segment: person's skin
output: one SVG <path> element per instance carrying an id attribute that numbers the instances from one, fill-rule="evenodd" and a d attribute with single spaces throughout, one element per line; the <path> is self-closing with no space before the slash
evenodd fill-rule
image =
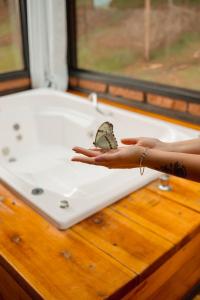
<path id="1" fill-rule="evenodd" d="M 146 167 L 170 174 L 180 177 L 189 179 L 200 182 L 200 151 L 199 147 L 200 143 L 200 139 L 196 139 L 188 141 L 169 143 L 165 143 L 153 138 L 135 138 L 122 139 L 122 143 L 126 144 L 127 146 L 118 147 L 117 149 L 108 151 L 103 153 L 101 149 L 87 149 L 79 147 L 74 147 L 73 149 L 76 153 L 81 154 L 72 158 L 73 161 L 102 166 L 112 169 L 119 168 L 135 168 L 140 167 L 141 157 L 144 154 L 144 158 L 142 161 L 142 166 Z"/>
<path id="2" fill-rule="evenodd" d="M 172 152 L 178 152 L 194 154 L 200 154 L 200 138 L 193 139 L 189 140 L 175 142 L 171 142 L 169 143 L 163 142 L 155 138 L 151 138 L 139 137 L 137 138 L 128 138 L 122 139 L 122 143 L 129 145 L 133 145 L 133 144 L 141 146 L 150 148 L 155 149 Z"/>

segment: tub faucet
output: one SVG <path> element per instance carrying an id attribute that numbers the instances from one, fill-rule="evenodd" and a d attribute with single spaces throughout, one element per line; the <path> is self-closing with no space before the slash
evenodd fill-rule
<path id="1" fill-rule="evenodd" d="M 160 189 L 162 191 L 171 191 L 172 189 L 172 188 L 169 181 L 170 176 L 168 174 L 162 173 L 164 174 L 161 174 L 159 178 L 159 182 L 158 189 Z"/>
<path id="2" fill-rule="evenodd" d="M 99 108 L 97 95 L 96 93 L 93 93 L 89 94 L 88 98 L 92 103 L 92 104 L 96 111 L 102 115 L 107 116 L 111 116 L 114 114 L 111 112 L 105 112 L 103 111 Z"/>

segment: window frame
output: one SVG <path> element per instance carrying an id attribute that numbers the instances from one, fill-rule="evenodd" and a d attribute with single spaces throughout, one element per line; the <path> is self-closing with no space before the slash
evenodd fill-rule
<path id="1" fill-rule="evenodd" d="M 76 78 L 92 80 L 98 82 L 105 82 L 103 83 L 118 85 L 118 86 L 130 88 L 142 91 L 147 93 L 151 93 L 164 96 L 171 98 L 184 100 L 188 102 L 200 103 L 200 90 L 198 91 L 186 88 L 178 87 L 142 80 L 129 77 L 113 75 L 108 74 L 84 69 L 78 68 L 77 61 L 77 49 L 76 32 L 77 34 L 76 25 L 76 0 L 66 0 L 67 14 L 67 29 L 68 41 L 70 41 L 68 44 L 68 64 L 69 76 L 76 77 Z M 123 98 L 121 102 L 123 103 Z"/>
<path id="2" fill-rule="evenodd" d="M 0 82 L 3 81 L 12 80 L 21 78 L 30 77 L 29 64 L 29 51 L 28 34 L 27 15 L 27 1 L 25 0 L 19 0 L 20 20 L 21 27 L 22 43 L 22 52 L 24 64 L 24 68 L 21 70 L 13 71 L 2 73 L 0 73 Z"/>

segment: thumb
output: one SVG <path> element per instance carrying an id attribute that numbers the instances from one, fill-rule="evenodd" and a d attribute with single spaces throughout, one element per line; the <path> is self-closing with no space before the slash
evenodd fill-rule
<path id="1" fill-rule="evenodd" d="M 130 145 L 137 144 L 139 140 L 139 138 L 125 138 L 121 139 L 121 141 L 123 144 Z"/>

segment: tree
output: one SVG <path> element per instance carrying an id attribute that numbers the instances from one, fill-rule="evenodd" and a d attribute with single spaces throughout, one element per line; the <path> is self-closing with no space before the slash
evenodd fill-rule
<path id="1" fill-rule="evenodd" d="M 150 59 L 150 25 L 151 7 L 151 0 L 145 0 L 145 4 L 144 19 L 144 56 L 146 61 L 149 61 Z"/>

